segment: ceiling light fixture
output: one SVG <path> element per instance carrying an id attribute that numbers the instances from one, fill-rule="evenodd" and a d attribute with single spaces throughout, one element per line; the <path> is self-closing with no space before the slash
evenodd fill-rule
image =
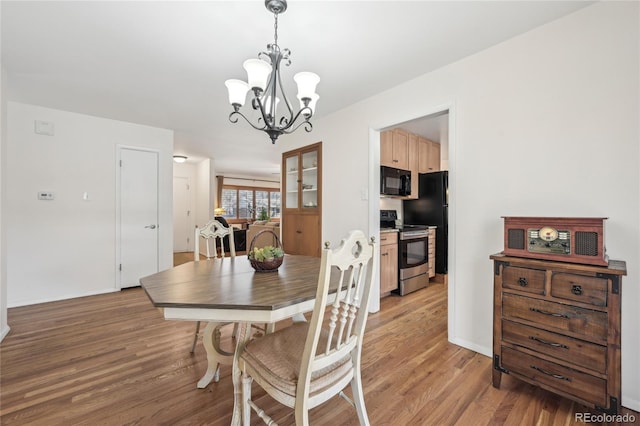
<path id="1" fill-rule="evenodd" d="M 187 157 L 182 155 L 174 155 L 173 158 L 174 162 L 179 163 L 184 163 L 187 159 Z"/>
<path id="2" fill-rule="evenodd" d="M 286 0 L 265 0 L 265 7 L 274 14 L 274 27 L 275 31 L 273 44 L 267 44 L 267 52 L 260 52 L 257 59 L 250 59 L 244 62 L 243 66 L 247 73 L 249 83 L 235 79 L 230 79 L 225 82 L 229 95 L 229 100 L 234 110 L 229 116 L 229 120 L 233 123 L 237 123 L 239 116 L 245 119 L 254 129 L 264 131 L 268 134 L 274 145 L 279 135 L 292 133 L 303 125 L 307 133 L 313 129 L 310 119 L 315 111 L 315 106 L 319 96 L 315 93 L 316 87 L 320 80 L 317 74 L 310 72 L 301 72 L 293 76 L 298 88 L 298 98 L 300 102 L 300 109 L 295 115 L 291 105 L 284 92 L 280 72 L 281 60 L 285 65 L 290 66 L 290 49 L 281 50 L 278 44 L 278 15 L 286 10 L 287 6 Z M 239 111 L 246 101 L 246 95 L 249 90 L 253 91 L 252 108 L 259 111 L 259 117 L 256 124 L 252 123 L 248 118 Z M 278 90 L 286 108 L 285 112 L 279 119 L 277 115 L 277 106 L 281 99 L 277 94 Z M 303 120 L 298 122 L 299 117 Z"/>

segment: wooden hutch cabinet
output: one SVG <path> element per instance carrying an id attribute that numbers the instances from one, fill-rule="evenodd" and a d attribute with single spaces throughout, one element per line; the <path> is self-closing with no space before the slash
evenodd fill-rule
<path id="1" fill-rule="evenodd" d="M 621 309 L 621 277 L 626 274 L 626 262 L 611 260 L 607 266 L 596 266 L 573 263 L 522 258 L 498 254 L 491 256 L 494 263 L 493 386 L 499 389 L 502 374 L 507 373 L 517 378 L 609 414 L 620 413 L 621 378 L 620 331 Z"/>
<path id="2" fill-rule="evenodd" d="M 322 142 L 318 143 L 283 153 L 282 158 L 282 211 L 281 216 L 282 238 L 285 253 L 320 257 L 321 242 L 322 146 Z"/>

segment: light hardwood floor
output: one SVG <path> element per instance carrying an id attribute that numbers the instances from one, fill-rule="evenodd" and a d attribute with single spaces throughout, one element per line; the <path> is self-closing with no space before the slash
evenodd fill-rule
<path id="1" fill-rule="evenodd" d="M 9 309 L 10 332 L 0 346 L 0 424 L 8 425 L 229 425 L 231 416 L 232 388 L 229 367 L 222 367 L 220 382 L 201 390 L 195 384 L 206 369 L 206 357 L 201 344 L 193 356 L 189 353 L 194 323 L 164 320 L 161 311 L 153 307 L 141 288 L 134 288 L 115 293 Z M 369 316 L 363 352 L 363 375 L 366 405 L 372 425 L 576 425 L 575 414 L 588 410 L 583 407 L 504 375 L 500 391 L 491 387 L 491 362 L 489 358 L 447 342 L 446 287 L 442 284 L 433 284 L 428 288 L 403 297 L 392 296 L 382 299 L 380 312 Z M 354 410 L 339 397 L 311 411 L 311 423 L 315 425 L 357 425 L 357 417 Z M 294 424 L 292 412 L 276 403 L 254 385 L 254 397 L 282 426 Z M 639 413 L 631 412 L 639 425 Z M 251 424 L 261 424 L 255 415 Z"/>

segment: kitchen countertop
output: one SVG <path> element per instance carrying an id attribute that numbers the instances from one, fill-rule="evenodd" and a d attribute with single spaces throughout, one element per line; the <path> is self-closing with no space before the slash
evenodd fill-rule
<path id="1" fill-rule="evenodd" d="M 380 233 L 384 233 L 399 232 L 399 230 L 394 228 L 381 228 L 380 231 Z"/>

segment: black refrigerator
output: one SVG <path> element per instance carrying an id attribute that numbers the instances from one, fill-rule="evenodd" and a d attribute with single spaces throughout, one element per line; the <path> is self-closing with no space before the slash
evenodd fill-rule
<path id="1" fill-rule="evenodd" d="M 436 259 L 435 272 L 439 274 L 447 274 L 448 256 L 448 171 L 440 171 L 431 173 L 419 174 L 419 195 L 418 199 L 403 201 L 403 222 L 407 225 L 427 225 L 436 226 Z"/>

